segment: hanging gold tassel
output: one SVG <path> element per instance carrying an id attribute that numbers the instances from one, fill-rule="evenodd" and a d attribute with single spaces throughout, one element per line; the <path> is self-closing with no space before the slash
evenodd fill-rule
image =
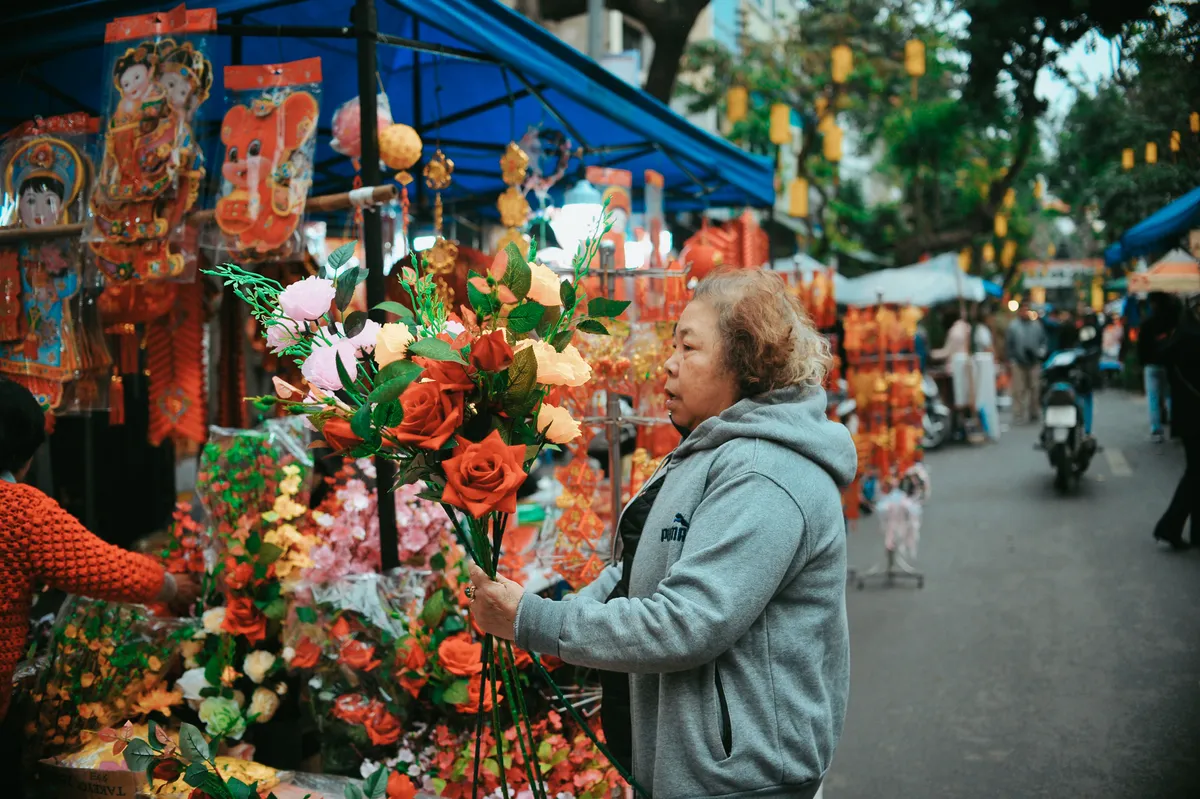
<path id="1" fill-rule="evenodd" d="M 109 392 L 109 425 L 114 426 L 124 425 L 125 421 L 125 401 L 123 379 L 120 374 L 114 373 L 111 378 Z"/>

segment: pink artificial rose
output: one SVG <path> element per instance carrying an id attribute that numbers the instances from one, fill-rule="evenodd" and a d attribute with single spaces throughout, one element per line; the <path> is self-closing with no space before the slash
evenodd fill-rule
<path id="1" fill-rule="evenodd" d="M 321 329 L 327 338 L 344 337 L 360 351 L 369 351 L 375 349 L 377 336 L 382 326 L 373 320 L 368 320 L 362 331 L 352 337 L 345 337 L 343 324 L 335 324 L 332 331 L 325 328 Z"/>
<path id="2" fill-rule="evenodd" d="M 330 344 L 316 342 L 309 357 L 305 360 L 301 371 L 306 380 L 318 388 L 330 391 L 342 390 L 343 386 L 337 368 L 337 361 L 339 355 L 347 376 L 354 381 L 357 376 L 357 348 L 349 339 L 337 338 Z"/>
<path id="3" fill-rule="evenodd" d="M 302 334 L 300 325 L 289 319 L 280 319 L 269 327 L 266 334 L 266 343 L 273 354 L 280 354 L 290 347 L 302 341 Z"/>
<path id="4" fill-rule="evenodd" d="M 331 304 L 335 298 L 336 290 L 331 280 L 313 276 L 291 284 L 279 294 L 279 305 L 285 315 L 296 322 L 307 322 L 319 319 L 329 312 Z"/>

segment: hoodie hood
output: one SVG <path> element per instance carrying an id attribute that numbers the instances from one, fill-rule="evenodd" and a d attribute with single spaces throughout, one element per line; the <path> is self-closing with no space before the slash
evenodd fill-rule
<path id="1" fill-rule="evenodd" d="M 694 452 L 714 449 L 731 440 L 739 438 L 755 438 L 774 442 L 790 449 L 822 467 L 842 489 L 852 483 L 857 471 L 857 452 L 851 434 L 845 426 L 826 417 L 827 401 L 823 388 L 794 386 L 777 390 L 752 398 L 743 399 L 718 416 L 704 421 L 683 440 L 673 456 L 682 459 Z"/>

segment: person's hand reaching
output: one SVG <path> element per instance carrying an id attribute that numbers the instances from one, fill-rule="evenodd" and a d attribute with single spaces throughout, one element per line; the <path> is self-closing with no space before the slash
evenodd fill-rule
<path id="1" fill-rule="evenodd" d="M 470 578 L 473 584 L 469 593 L 471 597 L 470 611 L 476 625 L 485 632 L 504 640 L 515 640 L 515 617 L 524 591 L 522 586 L 500 575 L 493 581 L 477 564 L 471 564 L 469 568 Z"/>

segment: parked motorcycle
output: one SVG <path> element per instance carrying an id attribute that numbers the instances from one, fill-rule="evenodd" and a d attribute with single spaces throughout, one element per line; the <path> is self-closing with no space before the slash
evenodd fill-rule
<path id="1" fill-rule="evenodd" d="M 1079 330 L 1079 347 L 1054 353 L 1043 364 L 1043 424 L 1041 442 L 1055 471 L 1055 489 L 1067 493 L 1087 469 L 1097 450 L 1097 441 L 1087 430 L 1085 421 L 1088 417 L 1093 390 L 1098 385 L 1099 348 L 1090 345 L 1098 340 L 1098 333 L 1094 327 L 1086 325 Z"/>
<path id="2" fill-rule="evenodd" d="M 922 374 L 922 389 L 925 400 L 924 405 L 922 447 L 925 451 L 931 451 L 939 448 L 950 438 L 954 424 L 954 415 L 952 410 L 942 402 L 936 381 L 928 374 Z"/>

